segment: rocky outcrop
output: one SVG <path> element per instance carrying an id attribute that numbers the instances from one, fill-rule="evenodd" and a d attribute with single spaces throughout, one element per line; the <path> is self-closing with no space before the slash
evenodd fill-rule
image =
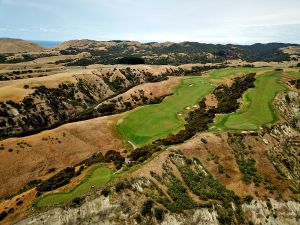
<path id="1" fill-rule="evenodd" d="M 93 224 L 104 225 L 137 224 L 135 218 L 139 210 L 137 206 L 130 205 L 129 197 L 126 195 L 120 195 L 119 199 L 115 201 L 109 197 L 99 196 L 93 199 L 89 197 L 85 203 L 78 207 L 73 207 L 55 208 L 50 210 L 28 218 L 16 223 L 16 225 L 67 225 L 76 224 L 89 225 Z M 242 209 L 245 214 L 246 222 L 259 225 L 257 224 L 295 225 L 299 224 L 300 214 L 300 204 L 294 201 L 280 202 L 273 199 L 269 199 L 265 200 L 255 200 L 248 204 L 243 204 Z M 192 224 L 207 225 L 215 225 L 220 224 L 217 218 L 219 213 L 214 209 L 198 208 L 200 209 L 186 210 L 181 213 L 175 213 L 169 212 L 165 214 L 163 221 L 152 220 L 150 224 L 175 225 L 188 225 Z M 150 220 L 146 219 L 139 224 L 146 224 Z"/>

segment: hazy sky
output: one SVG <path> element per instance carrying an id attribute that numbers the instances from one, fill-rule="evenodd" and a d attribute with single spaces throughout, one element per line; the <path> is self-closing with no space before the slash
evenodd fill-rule
<path id="1" fill-rule="evenodd" d="M 0 0 L 0 37 L 14 37 L 32 40 L 52 40 L 59 41 L 71 39 L 81 39 L 85 38 L 99 40 L 117 40 L 115 39 L 146 41 L 193 41 L 215 43 L 241 43 L 245 44 L 259 42 L 287 42 L 300 43 L 300 0 L 176 0 Z"/>

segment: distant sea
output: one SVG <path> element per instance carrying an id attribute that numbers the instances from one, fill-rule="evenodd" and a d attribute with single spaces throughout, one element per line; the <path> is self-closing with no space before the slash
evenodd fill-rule
<path id="1" fill-rule="evenodd" d="M 31 42 L 35 43 L 45 48 L 51 48 L 61 44 L 63 42 L 55 41 L 49 41 L 35 40 L 31 40 Z"/>

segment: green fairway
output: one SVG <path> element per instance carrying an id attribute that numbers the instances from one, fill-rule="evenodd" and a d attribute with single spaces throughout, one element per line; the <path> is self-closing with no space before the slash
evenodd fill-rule
<path id="1" fill-rule="evenodd" d="M 178 131 L 183 128 L 185 122 L 184 119 L 184 115 L 186 111 L 186 107 L 192 107 L 199 102 L 208 94 L 214 90 L 214 86 L 210 84 L 209 79 L 200 77 L 194 77 L 190 78 L 186 78 L 182 80 L 180 85 L 178 85 L 174 91 L 174 95 L 167 97 L 162 103 L 154 105 L 149 105 L 140 107 L 129 113 L 124 117 L 122 122 L 117 125 L 120 134 L 127 140 L 138 146 L 141 146 L 149 143 L 156 139 L 163 137 Z M 181 117 L 178 113 L 182 113 Z"/>
<path id="2" fill-rule="evenodd" d="M 67 193 L 59 193 L 51 194 L 42 198 L 37 202 L 37 206 L 40 207 L 49 206 L 62 203 L 70 200 L 80 196 L 86 193 L 91 190 L 92 186 L 97 187 L 99 187 L 105 184 L 111 180 L 113 174 L 111 169 L 104 167 L 97 167 L 89 173 L 85 179 L 78 185 Z"/>
<path id="3" fill-rule="evenodd" d="M 263 75 L 257 76 L 255 83 L 255 87 L 248 90 L 243 96 L 243 103 L 240 110 L 234 113 L 222 116 L 216 123 L 216 127 L 225 129 L 244 130 L 256 130 L 261 125 L 269 123 L 274 122 L 277 118 L 272 106 L 272 103 L 275 97 L 278 92 L 286 90 L 285 84 L 281 83 L 281 79 L 279 75 L 275 72 L 270 72 Z"/>
<path id="4" fill-rule="evenodd" d="M 272 68 L 270 67 L 260 67 L 256 68 L 248 67 L 238 67 L 236 68 L 228 68 L 215 70 L 210 73 L 209 74 L 209 78 L 218 79 L 226 77 L 229 77 L 234 75 L 238 73 L 252 73 L 256 72 L 272 70 Z"/>

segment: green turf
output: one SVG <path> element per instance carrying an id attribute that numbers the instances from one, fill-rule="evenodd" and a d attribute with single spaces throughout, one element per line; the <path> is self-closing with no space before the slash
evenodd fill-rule
<path id="1" fill-rule="evenodd" d="M 272 104 L 275 97 L 278 92 L 286 90 L 285 85 L 281 81 L 280 76 L 275 72 L 268 72 L 267 74 L 261 75 L 257 77 L 255 83 L 255 87 L 248 90 L 243 96 L 243 103 L 240 110 L 234 113 L 225 115 L 217 120 L 216 124 L 215 124 L 217 128 L 239 130 L 256 130 L 259 126 L 270 123 L 276 121 L 277 117 L 273 109 Z"/>
<path id="2" fill-rule="evenodd" d="M 58 204 L 69 201 L 70 200 L 80 196 L 86 193 L 91 190 L 92 186 L 99 187 L 105 184 L 111 180 L 113 174 L 111 169 L 104 167 L 97 167 L 93 170 L 92 170 L 82 182 L 74 188 L 68 192 L 56 193 L 46 196 L 37 201 L 36 205 L 39 207 L 49 206 Z"/>
<path id="3" fill-rule="evenodd" d="M 249 67 L 239 67 L 235 68 L 228 68 L 215 70 L 210 73 L 209 72 L 209 77 L 215 79 L 219 79 L 232 76 L 238 73 L 250 73 L 264 71 L 272 70 L 272 68 L 270 67 L 259 67 L 255 68 Z"/>
<path id="4" fill-rule="evenodd" d="M 296 79 L 300 79 L 300 70 L 299 72 L 297 71 L 286 71 L 283 73 L 291 77 Z"/>
<path id="5" fill-rule="evenodd" d="M 174 91 L 174 95 L 167 97 L 161 104 L 149 105 L 140 107 L 129 113 L 124 117 L 122 122 L 117 126 L 120 133 L 125 139 L 134 143 L 135 145 L 140 146 L 147 144 L 158 138 L 164 137 L 170 134 L 178 131 L 183 128 L 185 122 L 183 116 L 180 118 L 177 113 L 186 113 L 186 107 L 191 107 L 199 102 L 208 94 L 213 91 L 214 87 L 209 81 L 209 79 L 200 77 L 193 77 L 191 78 L 186 78 L 181 81 L 181 84 L 176 87 Z"/>

